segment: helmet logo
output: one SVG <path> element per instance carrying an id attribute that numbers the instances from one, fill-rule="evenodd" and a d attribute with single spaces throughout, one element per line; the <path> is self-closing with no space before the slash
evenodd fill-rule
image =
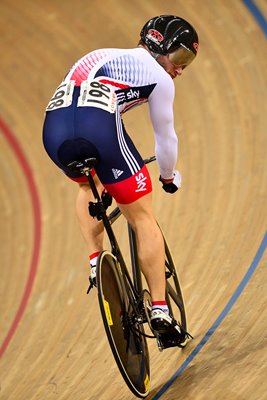
<path id="1" fill-rule="evenodd" d="M 198 49 L 198 44 L 199 43 L 195 42 L 194 41 L 193 46 L 197 53 Z"/>
<path id="2" fill-rule="evenodd" d="M 162 34 L 158 31 L 154 29 L 149 29 L 148 33 L 147 33 L 146 37 L 151 40 L 157 44 L 161 44 L 159 43 L 164 40 L 164 38 Z"/>

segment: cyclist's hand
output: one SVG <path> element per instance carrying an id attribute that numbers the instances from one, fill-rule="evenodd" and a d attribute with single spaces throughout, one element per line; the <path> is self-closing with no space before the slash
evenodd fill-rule
<path id="1" fill-rule="evenodd" d="M 182 179 L 180 172 L 177 170 L 174 171 L 174 176 L 172 180 L 169 179 L 167 180 L 164 179 L 160 176 L 159 180 L 163 183 L 162 187 L 166 192 L 170 193 L 174 193 L 181 187 L 181 183 Z"/>

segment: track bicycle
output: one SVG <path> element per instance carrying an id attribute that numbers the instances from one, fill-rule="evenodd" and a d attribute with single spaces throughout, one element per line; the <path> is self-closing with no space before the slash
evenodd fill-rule
<path id="1" fill-rule="evenodd" d="M 105 197 L 99 194 L 93 179 L 91 171 L 97 164 L 97 158 L 89 158 L 84 160 L 76 161 L 68 165 L 74 170 L 86 174 L 96 202 L 89 202 L 89 214 L 102 221 L 110 243 L 110 251 L 106 250 L 102 251 L 98 257 L 96 269 L 96 284 L 98 292 L 98 297 L 102 318 L 109 343 L 116 362 L 123 377 L 130 390 L 138 397 L 143 398 L 148 395 L 150 386 L 150 374 L 149 353 L 147 343 L 147 338 L 155 338 L 160 351 L 170 347 L 184 347 L 191 336 L 187 332 L 186 313 L 180 285 L 172 257 L 164 235 L 165 253 L 166 299 L 171 315 L 179 322 L 183 337 L 178 341 L 174 338 L 166 334 L 155 334 L 150 324 L 151 299 L 149 291 L 143 288 L 141 272 L 138 259 L 136 236 L 131 226 L 127 223 L 131 263 L 131 270 L 128 269 L 111 225 L 122 215 L 118 206 L 108 215 L 106 209 L 111 203 L 111 197 Z M 147 164 L 155 160 L 154 156 L 144 161 Z M 91 282 L 87 294 L 93 286 Z"/>

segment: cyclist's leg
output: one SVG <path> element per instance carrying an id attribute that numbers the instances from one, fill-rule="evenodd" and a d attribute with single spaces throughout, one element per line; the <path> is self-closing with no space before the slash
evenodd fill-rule
<path id="1" fill-rule="evenodd" d="M 76 213 L 80 227 L 80 229 L 88 248 L 88 255 L 99 253 L 103 248 L 103 238 L 104 230 L 102 221 L 98 221 L 97 219 L 90 216 L 88 212 L 88 203 L 91 201 L 95 201 L 92 191 L 88 183 L 79 183 L 79 187 L 80 186 L 76 201 Z M 97 188 L 100 193 L 103 189 L 103 187 L 96 175 L 94 179 Z"/>
<path id="2" fill-rule="evenodd" d="M 69 107 L 48 112 L 44 121 L 43 134 L 43 140 L 44 146 L 48 154 L 55 164 L 70 178 L 79 184 L 79 189 L 76 204 L 76 211 L 82 234 L 87 244 L 88 248 L 89 254 L 96 253 L 102 250 L 103 230 L 103 224 L 89 215 L 88 210 L 88 205 L 89 201 L 95 201 L 86 177 L 78 173 L 74 173 L 66 166 L 71 162 L 90 157 L 97 157 L 98 153 L 93 145 L 80 135 L 77 137 L 75 125 L 73 119 L 75 104 L 73 100 L 73 104 Z M 103 188 L 96 175 L 94 179 L 100 194 Z M 76 88 L 73 94 L 77 101 L 78 93 Z"/>
<path id="3" fill-rule="evenodd" d="M 140 261 L 142 270 L 147 281 L 153 299 L 161 301 L 165 299 L 165 272 L 164 245 L 163 238 L 154 216 L 152 205 L 152 186 L 150 176 L 141 156 L 126 131 L 118 112 L 112 117 L 106 113 L 101 116 L 101 129 L 94 135 L 92 132 L 90 138 L 96 147 L 100 155 L 101 163 L 96 167 L 96 171 L 102 183 L 107 190 L 114 198 L 120 207 L 124 215 L 135 231 L 137 236 L 138 254 Z"/>
<path id="4" fill-rule="evenodd" d="M 152 195 L 150 193 L 129 204 L 118 204 L 122 212 L 135 231 L 137 239 L 138 253 L 139 258 L 142 271 L 145 277 L 150 290 L 151 296 L 153 301 L 163 300 L 165 297 L 165 271 L 164 244 L 162 235 L 155 219 L 152 204 Z"/>
<path id="5" fill-rule="evenodd" d="M 153 212 L 151 195 L 152 187 L 149 173 L 140 155 L 127 133 L 118 115 L 117 115 L 115 128 L 118 133 L 118 145 L 116 150 L 116 139 L 112 137 L 110 128 L 105 138 L 109 138 L 107 150 L 103 149 L 103 140 L 101 143 L 101 149 L 97 147 L 101 154 L 101 161 L 100 168 L 97 169 L 97 173 L 102 183 L 115 199 L 119 205 L 126 218 L 136 232 L 138 251 L 141 267 L 147 281 L 152 297 L 151 325 L 156 332 L 180 335 L 180 329 L 178 325 L 168 313 L 168 308 L 165 299 L 165 256 L 164 241 Z M 97 137 L 94 143 L 97 144 Z"/>

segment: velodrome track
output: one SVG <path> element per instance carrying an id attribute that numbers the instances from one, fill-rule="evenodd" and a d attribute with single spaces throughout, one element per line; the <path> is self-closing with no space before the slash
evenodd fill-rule
<path id="1" fill-rule="evenodd" d="M 124 383 L 115 364 L 101 323 L 96 291 L 87 296 L 87 254 L 77 223 L 74 210 L 77 188 L 54 167 L 44 152 L 41 137 L 44 109 L 55 88 L 74 61 L 89 51 L 101 47 L 135 47 L 140 28 L 147 19 L 158 14 L 177 14 L 192 22 L 200 35 L 200 50 L 196 61 L 176 81 L 175 122 L 179 138 L 180 147 L 178 167 L 183 175 L 183 188 L 174 196 L 167 196 L 158 183 L 158 170 L 155 164 L 150 169 L 153 181 L 155 210 L 173 251 L 183 288 L 190 330 L 194 338 L 184 350 L 167 350 L 160 354 L 154 341 L 149 342 L 152 381 L 149 399 L 228 400 L 263 400 L 267 399 L 266 300 L 266 275 L 267 131 L 267 62 L 266 27 L 267 5 L 265 0 L 249 1 L 212 0 L 141 1 L 105 0 L 101 1 L 0 0 L 0 45 L 1 53 L 0 76 L 0 171 L 1 257 L 0 304 L 0 400 L 133 400 L 133 396 Z M 132 110 L 125 118 L 126 127 L 144 157 L 154 154 L 153 134 L 146 106 Z M 117 230 L 118 239 L 126 250 L 125 224 L 120 220 Z"/>

